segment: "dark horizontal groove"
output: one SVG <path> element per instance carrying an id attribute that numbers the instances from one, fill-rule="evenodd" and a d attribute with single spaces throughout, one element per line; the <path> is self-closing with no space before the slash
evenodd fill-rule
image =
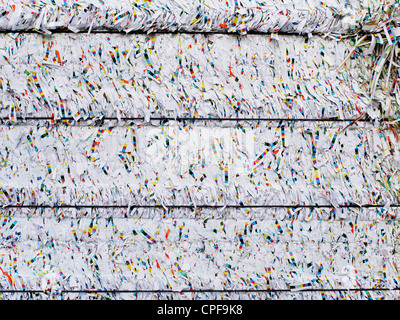
<path id="1" fill-rule="evenodd" d="M 321 289 L 311 288 L 309 289 L 298 290 L 286 289 L 202 289 L 190 290 L 188 289 L 179 291 L 167 290 L 98 290 L 85 290 L 79 291 L 85 293 L 98 293 L 96 292 L 105 293 L 131 293 L 139 292 L 137 293 L 156 292 L 160 292 L 173 293 L 173 292 L 180 293 L 178 292 L 187 293 L 194 292 L 198 293 L 229 292 L 227 293 L 244 292 L 306 292 L 310 292 L 333 291 L 390 291 L 400 290 L 400 288 L 396 288 L 392 289 L 388 288 L 381 289 L 375 288 L 351 288 L 347 289 L 331 288 Z M 73 292 L 78 292 L 73 290 L 64 290 L 62 291 L 68 293 Z"/>
<path id="2" fill-rule="evenodd" d="M 173 205 L 165 205 L 149 204 L 147 205 L 130 205 L 129 208 L 187 208 L 191 209 L 200 208 L 334 208 L 334 205 L 297 205 L 293 204 L 279 205 L 280 204 L 262 205 L 251 204 L 245 205 L 232 204 L 222 205 L 183 205 L 179 204 Z M 8 205 L 4 204 L 2 208 L 128 208 L 128 204 L 124 205 L 99 205 L 81 204 L 73 205 L 65 204 L 43 205 L 17 205 Z M 337 205 L 337 207 L 342 208 L 381 208 L 385 206 L 384 204 L 366 204 L 362 205 L 354 204 L 349 204 L 345 205 Z M 391 204 L 390 207 L 400 207 L 400 204 Z"/>
<path id="3" fill-rule="evenodd" d="M 151 117 L 150 120 L 159 121 L 276 121 L 299 122 L 348 122 L 353 121 L 366 122 L 370 122 L 370 119 L 349 119 L 327 118 L 219 118 L 197 117 L 155 117 Z M 55 119 L 51 117 L 22 117 L 17 119 L 17 121 L 30 120 L 44 120 L 51 121 L 53 120 L 58 122 L 66 120 L 69 121 L 76 121 L 71 117 L 67 117 L 59 119 Z M 77 122 L 82 121 L 97 121 L 101 122 L 103 120 L 120 120 L 116 117 L 104 117 L 99 119 L 95 118 L 84 119 L 80 119 L 76 120 Z M 145 120 L 145 117 L 122 117 L 120 121 L 128 121 Z M 17 122 L 16 121 L 12 121 L 7 117 L 1 117 L 0 120 L 5 121 Z M 390 121 L 392 120 L 386 119 L 382 119 L 379 121 Z"/>
<path id="4" fill-rule="evenodd" d="M 90 30 L 90 34 L 147 34 L 203 34 L 210 35 L 214 34 L 219 35 L 235 35 L 239 36 L 252 35 L 264 35 L 269 36 L 275 32 L 263 32 L 255 30 L 250 30 L 245 33 L 247 34 L 241 34 L 238 32 L 210 31 L 194 30 L 159 30 L 151 31 L 137 30 L 133 30 L 128 32 L 124 30 L 107 29 L 95 30 Z M 88 34 L 90 29 L 80 30 L 75 32 L 67 28 L 61 29 L 53 29 L 55 30 L 46 29 L 53 34 Z M 0 30 L 0 34 L 14 33 L 31 34 L 33 33 L 38 34 L 42 34 L 38 30 L 28 29 L 26 30 Z M 287 35 L 308 37 L 309 33 L 299 33 L 278 31 L 277 34 L 280 35 Z M 343 37 L 349 37 L 353 34 L 340 35 Z M 316 35 L 321 33 L 311 32 L 311 34 Z M 322 32 L 321 35 L 325 35 Z"/>
<path id="5" fill-rule="evenodd" d="M 89 290 L 56 290 L 52 292 L 67 293 L 214 293 L 218 292 L 231 293 L 237 293 L 243 292 L 247 293 L 268 292 L 274 293 L 285 292 L 290 292 L 294 293 L 301 292 L 332 292 L 355 291 L 395 291 L 400 290 L 400 288 L 333 288 L 312 288 L 308 289 L 299 290 L 287 289 L 201 289 L 189 290 L 189 289 L 177 291 L 171 290 L 145 290 L 141 289 L 135 290 L 95 290 L 97 289 Z M 47 293 L 51 291 L 39 290 L 0 290 L 1 293 Z"/>

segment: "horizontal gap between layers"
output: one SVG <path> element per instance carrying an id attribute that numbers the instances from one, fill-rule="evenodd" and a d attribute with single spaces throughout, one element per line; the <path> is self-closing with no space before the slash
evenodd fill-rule
<path id="1" fill-rule="evenodd" d="M 196 117 L 151 117 L 149 121 L 218 121 L 274 121 L 297 122 L 349 122 L 353 121 L 366 122 L 373 122 L 376 120 L 364 119 L 349 119 L 327 118 L 260 118 L 218 118 Z M 116 117 L 106 117 L 98 118 L 80 119 L 76 120 L 72 117 L 67 117 L 56 119 L 49 117 L 25 117 L 17 118 L 17 120 L 12 120 L 8 117 L 0 117 L 0 121 L 6 121 L 15 122 L 27 120 L 33 120 L 62 121 L 74 121 L 78 122 L 83 121 L 96 121 L 100 122 L 104 120 L 127 121 L 145 120 L 145 117 L 122 117 L 119 119 Z M 390 119 L 380 119 L 377 121 L 393 121 Z"/>
<path id="2" fill-rule="evenodd" d="M 135 30 L 130 31 L 122 30 L 100 29 L 102 30 L 91 30 L 89 33 L 89 29 L 81 30 L 77 31 L 73 31 L 67 28 L 62 28 L 64 29 L 44 30 L 40 31 L 31 29 L 23 30 L 0 30 L 0 34 L 16 33 L 29 34 L 40 34 L 44 35 L 59 34 L 117 34 L 146 34 L 144 35 L 153 34 L 186 34 L 227 35 L 235 35 L 239 36 L 254 35 L 264 35 L 268 36 L 275 33 L 273 32 L 265 32 L 253 30 L 250 30 L 245 33 L 240 33 L 237 31 L 233 32 L 215 31 L 187 30 L 176 30 L 172 31 L 168 30 L 157 30 L 153 31 Z M 305 33 L 299 33 L 278 31 L 274 34 L 283 35 L 289 35 L 296 36 L 309 37 L 309 34 L 315 35 L 326 36 L 326 34 L 322 33 L 315 32 Z M 358 33 L 351 34 L 346 34 L 340 35 L 341 39 L 354 36 Z M 334 36 L 337 34 L 332 34 L 330 35 Z"/>
<path id="3" fill-rule="evenodd" d="M 273 293 L 286 292 L 296 293 L 299 292 L 332 292 L 355 291 L 396 291 L 400 290 L 400 288 L 342 288 L 344 289 L 336 288 L 322 288 L 318 289 L 313 288 L 309 289 L 264 289 L 207 289 L 181 290 L 177 291 L 171 290 L 146 290 L 141 289 L 135 290 L 95 290 L 97 289 L 89 290 L 56 290 L 52 291 L 40 290 L 0 290 L 1 293 L 55 293 L 53 292 L 62 293 L 215 293 L 219 292 L 228 293 L 244 292 L 248 293 L 267 292 Z"/>
<path id="4" fill-rule="evenodd" d="M 21 205 L 15 204 L 17 205 L 3 205 L 2 208 L 129 208 L 161 208 L 186 208 L 190 209 L 203 208 L 333 208 L 336 206 L 330 205 L 293 205 L 288 204 L 282 205 L 277 204 L 265 205 L 244 205 L 230 204 L 224 205 L 183 205 L 179 204 L 173 205 L 129 205 L 130 204 L 122 205 L 89 205 L 81 204 L 71 205 L 65 204 L 43 205 Z M 349 204 L 345 205 L 338 205 L 335 207 L 342 208 L 382 208 L 386 206 L 383 204 L 366 204 L 362 205 L 354 204 Z M 399 208 L 400 204 L 391 204 L 390 207 Z"/>

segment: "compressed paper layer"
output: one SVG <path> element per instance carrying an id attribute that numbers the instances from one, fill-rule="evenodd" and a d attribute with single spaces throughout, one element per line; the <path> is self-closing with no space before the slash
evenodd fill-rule
<path id="1" fill-rule="evenodd" d="M 74 217 L 64 216 L 63 210 L 17 209 L 9 216 L 5 216 L 0 226 L 2 239 L 1 266 L 3 275 L 0 279 L 3 288 L 42 290 L 57 296 L 64 290 L 154 290 L 179 291 L 183 290 L 284 289 L 295 291 L 310 288 L 371 288 L 378 285 L 389 289 L 397 286 L 399 257 L 395 249 L 399 233 L 398 221 L 391 221 L 379 215 L 372 220 L 364 220 L 359 217 L 324 220 L 307 217 L 310 209 L 300 209 L 285 217 L 268 219 L 229 219 L 212 217 L 196 219 L 170 219 L 166 218 L 146 219 L 129 217 L 116 219 L 113 215 L 117 212 L 108 209 L 86 210 L 67 209 Z M 390 292 L 373 292 L 375 297 L 392 297 Z M 265 209 L 265 216 L 277 213 Z M 150 292 L 146 298 L 156 297 Z M 131 293 L 127 298 L 136 296 Z"/>
<path id="2" fill-rule="evenodd" d="M 387 92 L 376 87 L 375 97 L 385 101 L 383 107 L 371 100 L 369 80 L 372 76 L 373 56 L 361 52 L 352 54 L 343 68 L 343 63 L 354 48 L 351 41 L 335 41 L 320 37 L 306 38 L 289 35 L 274 41 L 263 35 L 250 35 L 246 37 L 223 35 L 158 35 L 154 36 L 138 35 L 78 35 L 58 34 L 49 38 L 33 34 L 8 35 L 0 35 L 0 46 L 3 50 L 0 60 L 4 66 L 0 72 L 0 99 L 2 103 L 1 116 L 15 120 L 27 116 L 34 116 L 87 118 L 107 116 L 120 117 L 189 117 L 306 118 L 338 118 L 355 119 L 366 111 L 373 118 L 380 116 L 397 116 L 398 108 Z"/>
<path id="3" fill-rule="evenodd" d="M 52 30 L 70 30 L 74 32 L 101 29 L 130 32 L 135 31 L 145 31 L 149 32 L 164 31 L 187 31 L 238 32 L 244 34 L 251 31 L 264 32 L 283 32 L 305 34 L 310 32 L 338 35 L 357 31 L 368 22 L 376 23 L 385 18 L 391 17 L 398 11 L 398 7 L 384 4 L 379 1 L 335 1 L 329 0 L 325 2 L 315 1 L 301 1 L 297 2 L 287 1 L 188 1 L 117 1 L 113 0 L 99 1 L 46 0 L 39 3 L 31 0 L 24 2 L 10 0 L 0 6 L 0 29 L 9 31 L 20 30 L 37 30 L 47 35 Z"/>
<path id="4" fill-rule="evenodd" d="M 137 204 L 191 205 L 268 204 L 329 204 L 333 205 L 391 203 L 399 203 L 397 191 L 398 181 L 392 178 L 398 166 L 398 138 L 392 130 L 375 127 L 368 123 L 355 123 L 348 128 L 348 123 L 269 123 L 264 121 L 252 126 L 238 126 L 222 128 L 217 126 L 189 124 L 184 125 L 164 124 L 160 126 L 139 125 L 125 126 L 66 126 L 62 125 L 44 126 L 0 126 L 1 152 L 0 178 L 2 186 L 0 196 L 2 204 L 116 204 L 120 205 Z"/>

